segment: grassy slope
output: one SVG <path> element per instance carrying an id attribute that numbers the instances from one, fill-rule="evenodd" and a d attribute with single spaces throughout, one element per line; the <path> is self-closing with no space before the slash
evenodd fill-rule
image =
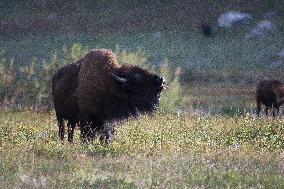
<path id="1" fill-rule="evenodd" d="M 283 172 L 283 156 L 282 149 L 284 145 L 283 136 L 283 120 L 276 121 L 265 119 L 256 120 L 250 117 L 235 118 L 225 117 L 202 117 L 190 116 L 182 117 L 157 115 L 153 117 L 143 116 L 137 120 L 132 120 L 120 124 L 116 139 L 113 144 L 108 147 L 103 147 L 98 144 L 84 146 L 80 145 L 77 134 L 75 145 L 62 144 L 57 140 L 54 114 L 37 113 L 27 112 L 1 112 L 0 121 L 0 163 L 0 187 L 5 188 L 23 187 L 27 188 L 36 187 L 45 188 L 77 188 L 110 187 L 119 188 L 152 187 L 157 188 L 176 187 L 243 188 L 253 187 L 280 188 L 284 187 Z"/>

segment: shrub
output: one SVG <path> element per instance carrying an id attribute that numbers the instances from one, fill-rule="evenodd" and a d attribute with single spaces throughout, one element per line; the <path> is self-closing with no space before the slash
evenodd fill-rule
<path id="1" fill-rule="evenodd" d="M 9 61 L 8 61 L 0 54 L 1 58 L 0 56 L 0 102 L 6 101 L 15 103 L 15 96 L 14 92 L 17 86 L 16 74 L 16 70 L 14 66 L 14 59 L 12 59 Z"/>
<path id="2" fill-rule="evenodd" d="M 178 67 L 175 71 L 175 72 L 174 76 L 172 80 L 170 78 L 170 70 L 167 63 L 166 63 L 162 66 L 161 71 L 161 75 L 165 77 L 167 84 L 167 86 L 161 97 L 159 110 L 164 113 L 173 113 L 177 112 L 178 107 L 180 107 L 183 98 L 182 95 L 182 90 L 181 85 L 179 80 L 180 78 L 180 68 Z"/>
<path id="3" fill-rule="evenodd" d="M 116 53 L 119 64 L 133 64 L 141 66 L 145 68 L 150 66 L 146 64 L 147 62 L 147 57 L 146 53 L 141 50 L 139 50 L 136 52 L 128 52 L 125 50 L 120 50 L 118 46 L 116 48 L 115 54 Z"/>
<path id="4" fill-rule="evenodd" d="M 87 52 L 87 47 L 85 47 L 81 44 L 80 43 L 76 43 L 72 45 L 70 51 L 70 55 L 71 61 L 69 62 L 64 62 L 67 63 L 73 63 L 77 61 L 83 57 Z"/>

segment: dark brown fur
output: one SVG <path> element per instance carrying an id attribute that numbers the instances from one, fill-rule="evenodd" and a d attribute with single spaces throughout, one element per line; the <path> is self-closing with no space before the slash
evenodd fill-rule
<path id="1" fill-rule="evenodd" d="M 256 90 L 257 110 L 258 117 L 261 110 L 261 104 L 265 105 L 265 112 L 267 116 L 268 114 L 268 110 L 271 109 L 272 109 L 272 113 L 275 118 L 275 111 L 276 109 L 276 113 L 279 114 L 279 108 L 284 102 L 284 84 L 277 80 L 263 80 L 259 82 L 259 83 Z"/>
<path id="2" fill-rule="evenodd" d="M 212 35 L 212 28 L 209 24 L 205 23 L 202 23 L 200 26 L 201 31 L 203 34 L 204 35 L 208 37 Z"/>
<path id="3" fill-rule="evenodd" d="M 55 110 L 58 123 L 58 134 L 61 140 L 65 139 L 64 138 L 65 129 L 64 124 L 64 120 L 68 121 L 67 126 L 68 124 L 68 141 L 71 142 L 73 141 L 73 135 L 76 124 L 78 120 L 79 111 L 75 94 L 75 91 L 77 87 L 77 81 L 79 70 L 79 64 L 68 64 L 59 69 L 55 74 L 52 79 L 52 93 L 54 105 Z"/>

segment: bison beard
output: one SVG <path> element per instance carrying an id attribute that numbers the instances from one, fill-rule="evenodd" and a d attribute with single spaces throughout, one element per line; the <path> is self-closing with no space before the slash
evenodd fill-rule
<path id="1" fill-rule="evenodd" d="M 80 123 L 81 131 L 81 137 L 83 142 L 92 140 L 97 133 L 101 134 L 100 140 L 109 143 L 113 137 L 115 132 L 115 122 L 132 116 L 137 116 L 139 112 L 151 112 L 155 111 L 158 105 L 160 94 L 163 89 L 164 79 L 160 76 L 151 73 L 146 70 L 136 66 L 128 65 L 118 66 L 114 55 L 110 50 L 102 49 L 98 49 L 90 52 L 83 58 L 76 63 L 77 67 L 73 66 L 68 67 L 74 69 L 71 75 L 68 71 L 64 75 L 62 70 L 56 73 L 53 80 L 53 96 L 56 114 L 58 121 L 60 138 L 63 139 L 64 133 L 61 121 L 64 119 L 68 120 L 68 130 L 70 130 L 70 140 L 68 135 L 69 142 L 71 142 L 73 137 L 74 127 L 76 123 Z M 67 79 L 72 75 L 72 80 Z M 63 67 L 63 71 L 68 69 Z M 63 111 L 66 115 L 61 115 Z M 62 78 L 58 79 L 60 74 Z"/>
<path id="2" fill-rule="evenodd" d="M 272 113 L 274 118 L 275 116 L 275 109 L 278 115 L 279 113 L 279 108 L 284 102 L 284 84 L 277 80 L 262 80 L 258 85 L 256 91 L 257 111 L 257 113 L 258 117 L 261 109 L 261 104 L 264 104 L 265 106 L 265 112 L 267 116 L 268 114 L 268 110 L 271 109 L 272 109 Z"/>

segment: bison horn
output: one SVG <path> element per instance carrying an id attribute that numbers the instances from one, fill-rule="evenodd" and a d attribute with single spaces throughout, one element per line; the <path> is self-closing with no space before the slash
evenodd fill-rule
<path id="1" fill-rule="evenodd" d="M 127 82 L 127 79 L 122 77 L 120 77 L 113 73 L 111 73 L 111 76 L 117 81 L 121 83 Z"/>

